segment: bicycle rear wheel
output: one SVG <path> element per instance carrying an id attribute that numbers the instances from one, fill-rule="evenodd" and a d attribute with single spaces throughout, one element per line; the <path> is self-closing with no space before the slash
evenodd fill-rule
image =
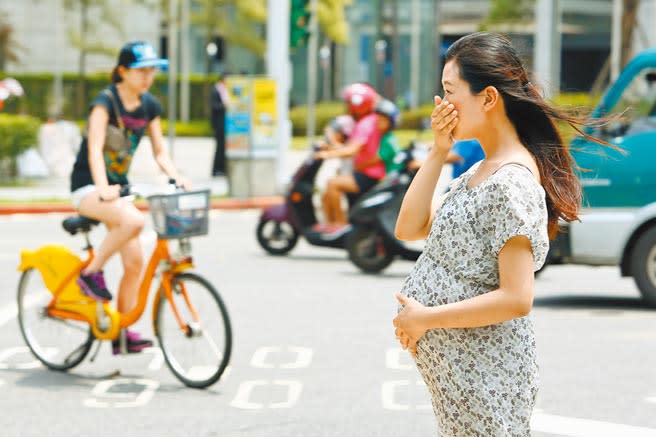
<path id="1" fill-rule="evenodd" d="M 87 323 L 75 320 L 58 318 L 49 315 L 46 310 L 47 305 L 52 299 L 52 294 L 46 287 L 38 270 L 34 268 L 29 268 L 22 273 L 19 283 L 17 297 L 19 326 L 24 340 L 34 356 L 50 369 L 64 371 L 73 368 L 82 362 L 92 346 L 93 338 L 90 327 Z"/>
<path id="2" fill-rule="evenodd" d="M 162 293 L 156 312 L 156 335 L 167 364 L 176 377 L 187 386 L 195 388 L 205 388 L 213 384 L 220 378 L 228 364 L 230 358 L 232 342 L 231 326 L 227 310 L 217 291 L 207 280 L 193 273 L 184 273 L 174 276 L 172 283 L 172 294 L 176 309 L 184 325 L 189 328 L 187 334 L 180 328 L 171 304 Z M 198 320 L 194 319 L 193 311 L 197 312 Z"/>

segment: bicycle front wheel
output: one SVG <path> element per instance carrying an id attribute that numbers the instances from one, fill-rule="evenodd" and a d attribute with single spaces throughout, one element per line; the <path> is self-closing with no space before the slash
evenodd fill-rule
<path id="1" fill-rule="evenodd" d="M 17 297 L 19 326 L 23 337 L 27 345 L 36 358 L 49 368 L 53 370 L 65 371 L 74 367 L 82 362 L 90 350 L 93 340 L 93 336 L 88 323 L 75 320 L 50 316 L 47 312 L 47 307 L 53 296 L 44 283 L 40 272 L 32 267 L 23 272 L 19 283 Z"/>
<path id="2" fill-rule="evenodd" d="M 229 362 L 232 344 L 232 335 L 230 322 L 227 310 L 217 291 L 207 280 L 193 273 L 182 273 L 174 277 L 171 284 L 173 303 L 168 301 L 163 293 L 159 299 L 155 323 L 157 337 L 167 364 L 176 377 L 187 386 L 195 388 L 205 388 L 215 383 L 222 375 Z M 175 313 L 175 309 L 185 329 L 181 328 Z"/>

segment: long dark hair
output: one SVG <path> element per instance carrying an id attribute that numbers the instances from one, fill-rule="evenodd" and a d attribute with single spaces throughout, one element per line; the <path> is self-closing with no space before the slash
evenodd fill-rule
<path id="1" fill-rule="evenodd" d="M 585 120 L 568 114 L 552 106 L 544 100 L 539 89 L 530 82 L 528 75 L 516 51 L 506 37 L 495 33 L 479 32 L 460 38 L 447 50 L 446 61 L 455 61 L 459 68 L 461 79 L 468 83 L 473 94 L 479 93 L 487 86 L 494 86 L 502 97 L 507 115 L 517 131 L 521 142 L 536 159 L 546 196 L 549 237 L 554 238 L 558 231 L 558 219 L 570 222 L 578 219 L 582 195 L 580 183 L 574 171 L 574 162 L 570 154 L 568 145 L 564 144 L 554 121 L 558 120 L 568 123 L 582 136 L 597 142 L 604 142 L 585 133 L 580 128 L 586 124 Z"/>

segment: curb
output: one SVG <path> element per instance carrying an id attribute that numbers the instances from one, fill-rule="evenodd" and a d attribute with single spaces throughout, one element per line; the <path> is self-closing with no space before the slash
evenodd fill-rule
<path id="1" fill-rule="evenodd" d="M 77 213 L 69 203 L 42 203 L 25 203 L 17 202 L 13 204 L 0 205 L 0 215 L 23 214 L 69 213 Z M 273 196 L 269 197 L 260 197 L 239 199 L 235 198 L 212 200 L 210 208 L 214 210 L 232 210 L 255 209 L 261 209 L 278 204 L 284 203 L 284 197 L 280 196 Z M 136 205 L 141 211 L 148 211 L 147 203 L 143 202 L 137 202 Z"/>

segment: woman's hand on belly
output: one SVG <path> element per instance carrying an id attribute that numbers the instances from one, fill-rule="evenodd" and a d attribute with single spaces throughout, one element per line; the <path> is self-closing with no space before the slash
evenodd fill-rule
<path id="1" fill-rule="evenodd" d="M 425 322 L 428 314 L 428 308 L 417 301 L 398 292 L 395 296 L 403 308 L 393 320 L 393 324 L 395 327 L 395 334 L 401 345 L 404 350 L 409 350 L 412 354 L 416 356 L 416 346 L 419 339 L 424 335 L 427 330 Z"/>

